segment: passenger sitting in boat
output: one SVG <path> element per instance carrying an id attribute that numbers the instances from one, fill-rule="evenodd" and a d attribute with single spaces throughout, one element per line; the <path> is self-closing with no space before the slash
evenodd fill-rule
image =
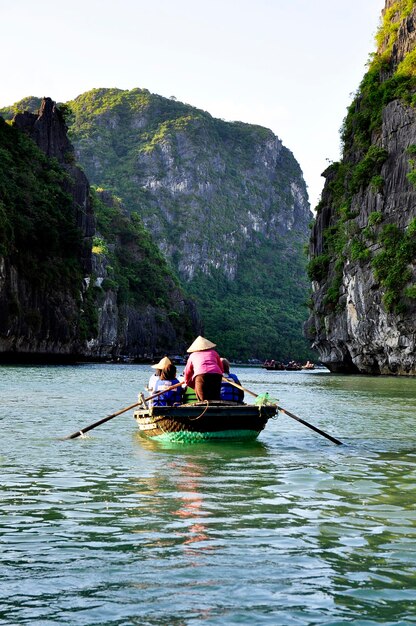
<path id="1" fill-rule="evenodd" d="M 213 349 L 217 345 L 202 336 L 198 336 L 197 338 L 187 350 L 190 354 L 184 372 L 185 384 L 195 389 L 198 400 L 219 400 L 223 370 L 223 366 L 220 358 L 217 352 Z"/>
<path id="2" fill-rule="evenodd" d="M 155 384 L 154 393 L 157 393 L 175 384 L 179 383 L 179 381 L 176 377 L 176 368 L 170 361 L 162 370 L 159 379 Z M 168 391 L 153 399 L 153 406 L 171 406 L 175 404 L 181 404 L 182 400 L 182 387 L 178 387 Z"/>
<path id="3" fill-rule="evenodd" d="M 221 400 L 242 403 L 244 399 L 244 392 L 236 387 L 230 383 L 227 382 L 223 379 L 228 379 L 240 385 L 240 381 L 236 375 L 230 372 L 230 365 L 229 361 L 225 358 L 221 358 L 224 370 L 223 378 L 221 384 Z"/>
<path id="4" fill-rule="evenodd" d="M 146 390 L 153 394 L 155 391 L 155 386 L 159 379 L 163 368 L 168 366 L 168 365 L 173 363 L 166 355 L 157 364 L 150 366 L 155 369 L 155 373 L 150 377 Z M 153 404 L 152 400 L 149 401 L 149 406 L 152 406 Z"/>
<path id="5" fill-rule="evenodd" d="M 171 363 L 170 359 L 167 357 L 163 357 L 157 364 L 151 365 L 151 368 L 155 369 L 155 371 L 150 378 L 146 390 L 153 393 L 155 385 L 159 378 L 162 370 L 164 366 L 166 366 Z"/>

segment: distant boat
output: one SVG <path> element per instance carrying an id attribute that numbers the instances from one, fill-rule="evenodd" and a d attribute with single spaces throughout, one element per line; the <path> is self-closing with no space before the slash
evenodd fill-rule
<path id="1" fill-rule="evenodd" d="M 286 369 L 284 364 L 278 361 L 270 360 L 269 361 L 265 361 L 262 366 L 264 368 L 267 370 L 284 370 Z"/>
<path id="2" fill-rule="evenodd" d="M 220 401 L 208 401 L 176 406 L 142 408 L 135 411 L 134 416 L 140 431 L 144 436 L 161 441 L 192 443 L 217 440 L 254 440 L 265 427 L 269 419 L 276 415 L 278 407 L 274 404 L 258 405 L 251 405 Z"/>
<path id="3" fill-rule="evenodd" d="M 315 366 L 313 362 L 307 361 L 308 362 L 304 365 L 303 365 L 301 369 L 306 370 L 311 370 L 315 369 Z"/>
<path id="4" fill-rule="evenodd" d="M 302 366 L 298 363 L 294 361 L 290 361 L 289 363 L 283 363 L 278 361 L 270 360 L 263 363 L 262 367 L 267 370 L 276 370 L 283 371 L 281 370 L 296 371 L 301 370 Z"/>
<path id="5" fill-rule="evenodd" d="M 294 371 L 298 371 L 302 369 L 302 367 L 299 363 L 292 361 L 285 365 L 285 370 Z"/>
<path id="6" fill-rule="evenodd" d="M 187 358 L 180 355 L 174 355 L 171 359 L 175 365 L 185 365 L 186 363 Z"/>

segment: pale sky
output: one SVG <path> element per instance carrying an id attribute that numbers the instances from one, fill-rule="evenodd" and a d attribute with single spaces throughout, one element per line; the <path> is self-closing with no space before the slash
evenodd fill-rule
<path id="1" fill-rule="evenodd" d="M 0 0 L 0 57 L 2 61 L 2 75 L 0 85 L 0 107 L 12 104 L 26 96 L 48 96 L 57 101 L 67 101 L 92 88 L 115 87 L 123 89 L 142 88 L 166 97 L 174 96 L 179 100 L 200 108 L 219 118 L 257 124 L 270 128 L 294 154 L 304 173 L 312 206 L 317 204 L 324 180 L 320 175 L 330 161 L 339 160 L 339 131 L 349 103 L 363 76 L 369 54 L 375 50 L 374 37 L 385 0 L 47 0 L 17 0 Z"/>

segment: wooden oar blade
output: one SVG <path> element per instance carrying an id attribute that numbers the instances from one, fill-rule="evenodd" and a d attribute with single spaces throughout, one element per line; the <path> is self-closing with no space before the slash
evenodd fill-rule
<path id="1" fill-rule="evenodd" d="M 337 445 L 343 445 L 343 442 L 336 438 L 330 435 L 324 431 L 313 425 L 283 408 L 279 406 L 277 406 L 278 411 L 282 412 L 314 431 L 323 436 Z M 238 384 L 228 379 L 222 379 L 230 384 L 250 394 L 255 397 L 259 395 Z"/>
<path id="2" fill-rule="evenodd" d="M 76 438 L 84 434 L 90 430 L 94 428 L 127 411 L 137 406 L 142 402 L 138 402 L 129 406 L 103 418 L 94 423 L 87 426 L 67 436 L 62 438 L 62 440 L 67 440 Z"/>
<path id="3" fill-rule="evenodd" d="M 343 442 L 332 436 L 310 423 L 297 416 L 283 408 L 279 406 L 277 406 L 278 411 L 285 413 L 285 414 L 306 426 L 312 430 L 325 437 L 337 445 L 343 445 Z"/>
<path id="4" fill-rule="evenodd" d="M 96 422 L 85 427 L 67 436 L 61 438 L 61 440 L 69 440 L 74 439 L 81 436 L 90 430 L 110 420 L 119 415 L 132 409 L 136 407 L 144 402 L 148 401 L 165 393 L 170 390 L 178 387 L 184 383 L 180 382 L 165 389 L 139 401 L 101 419 Z"/>

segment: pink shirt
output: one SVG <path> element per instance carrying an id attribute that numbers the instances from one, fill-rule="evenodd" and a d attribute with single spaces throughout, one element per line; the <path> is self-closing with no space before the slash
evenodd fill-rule
<path id="1" fill-rule="evenodd" d="M 204 374 L 223 374 L 223 368 L 222 363 L 218 354 L 214 349 L 209 349 L 207 350 L 192 352 L 188 359 L 184 372 L 185 383 L 193 387 L 191 384 L 197 375 Z"/>

